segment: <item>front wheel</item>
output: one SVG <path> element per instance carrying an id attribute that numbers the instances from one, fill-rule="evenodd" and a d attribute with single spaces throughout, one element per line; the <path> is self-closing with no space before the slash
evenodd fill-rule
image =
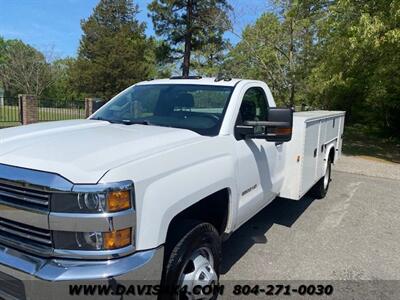
<path id="1" fill-rule="evenodd" d="M 332 161 L 328 160 L 326 169 L 325 174 L 316 184 L 313 188 L 312 191 L 312 195 L 316 197 L 317 199 L 321 199 L 325 197 L 328 191 L 331 179 L 331 162 Z"/>
<path id="2" fill-rule="evenodd" d="M 164 269 L 162 284 L 162 294 L 159 299 L 216 299 L 216 295 L 212 293 L 203 294 L 203 290 L 212 290 L 212 287 L 218 285 L 219 277 L 219 270 L 221 258 L 221 242 L 220 237 L 215 227 L 208 223 L 200 223 L 187 232 L 176 244 L 173 248 L 167 259 Z"/>

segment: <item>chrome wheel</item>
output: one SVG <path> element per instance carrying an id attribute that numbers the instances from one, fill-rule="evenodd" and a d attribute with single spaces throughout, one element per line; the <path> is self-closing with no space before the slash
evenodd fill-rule
<path id="1" fill-rule="evenodd" d="M 214 259 L 211 250 L 205 247 L 203 247 L 195 251 L 193 254 L 186 262 L 179 277 L 179 286 L 187 293 L 180 296 L 184 299 L 212 299 L 214 295 L 206 295 L 202 294 L 200 288 L 196 288 L 195 294 L 193 289 L 196 287 L 215 286 L 218 282 L 218 276 L 214 268 Z"/>

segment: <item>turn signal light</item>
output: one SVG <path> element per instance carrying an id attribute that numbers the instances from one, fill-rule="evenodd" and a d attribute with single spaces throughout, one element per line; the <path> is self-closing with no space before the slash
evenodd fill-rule
<path id="1" fill-rule="evenodd" d="M 130 191 L 117 191 L 113 192 L 109 192 L 107 200 L 108 204 L 108 212 L 116 212 L 128 209 L 131 207 L 131 198 Z"/>
<path id="2" fill-rule="evenodd" d="M 279 135 L 290 135 L 292 132 L 292 128 L 276 128 L 275 131 L 276 134 Z"/>
<path id="3" fill-rule="evenodd" d="M 125 247 L 130 245 L 132 241 L 132 233 L 131 228 L 127 228 L 122 230 L 104 233 L 103 239 L 104 239 L 103 245 L 104 249 L 109 250 L 111 250 Z"/>

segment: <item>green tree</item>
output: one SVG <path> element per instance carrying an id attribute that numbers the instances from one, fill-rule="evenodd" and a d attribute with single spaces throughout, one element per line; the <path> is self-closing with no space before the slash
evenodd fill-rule
<path id="1" fill-rule="evenodd" d="M 83 35 L 81 39 L 77 61 L 73 68 L 72 73 L 74 86 L 80 92 L 108 99 L 130 85 L 142 80 L 147 79 L 155 74 L 154 53 L 154 43 L 145 36 L 145 24 L 137 21 L 138 6 L 133 4 L 132 0 L 101 0 L 94 10 L 92 15 L 86 20 L 82 21 Z"/>
<path id="2" fill-rule="evenodd" d="M 192 61 L 192 65 L 194 70 L 200 75 L 210 77 L 215 76 L 218 74 L 223 73 L 223 64 L 229 48 L 231 47 L 229 42 L 225 41 L 220 44 L 209 44 L 205 45 L 201 50 L 194 51 Z"/>
<path id="3" fill-rule="evenodd" d="M 171 77 L 171 75 L 176 68 L 176 64 L 174 62 L 170 57 L 170 50 L 168 45 L 166 42 L 158 40 L 152 38 L 154 50 L 154 59 L 156 63 L 156 78 L 167 78 Z"/>
<path id="4" fill-rule="evenodd" d="M 54 77 L 53 70 L 50 63 L 46 59 L 46 58 L 41 52 L 19 40 L 3 40 L 1 43 L 1 50 L 0 76 L 0 80 L 8 91 L 14 91 L 14 93 L 19 93 L 32 94 L 37 96 L 41 96 L 45 89 L 52 85 L 54 81 Z"/>
<path id="5" fill-rule="evenodd" d="M 277 99 L 282 104 L 287 98 L 287 88 L 288 84 L 287 79 L 286 72 L 283 68 L 285 64 L 285 57 L 277 49 L 281 49 L 285 42 L 283 34 L 281 36 L 282 26 L 277 16 L 272 13 L 265 13 L 258 19 L 254 25 L 248 25 L 243 31 L 241 40 L 231 51 L 225 65 L 225 70 L 233 76 L 236 77 L 263 80 L 267 82 L 273 91 Z"/>
<path id="6" fill-rule="evenodd" d="M 226 65 L 234 76 L 258 79 L 267 81 L 277 97 L 278 103 L 292 106 L 306 101 L 306 90 L 305 81 L 315 62 L 315 46 L 318 30 L 317 23 L 325 16 L 329 2 L 318 0 L 299 1 L 291 0 L 274 1 L 274 9 L 270 12 L 265 13 L 252 25 L 247 26 L 242 33 L 241 40 L 230 53 Z M 234 68 L 229 68 L 230 64 Z"/>
<path id="7" fill-rule="evenodd" d="M 54 82 L 44 93 L 44 97 L 49 99 L 64 100 L 72 100 L 83 99 L 85 95 L 80 93 L 73 88 L 72 79 L 72 70 L 76 62 L 75 58 L 68 57 L 63 59 L 57 59 L 51 63 L 51 67 L 53 70 L 54 78 Z"/>
<path id="8" fill-rule="evenodd" d="M 400 11 L 400 2 L 395 0 L 390 1 L 380 0 L 353 1 L 347 0 L 338 1 L 330 8 L 328 18 L 321 24 L 318 60 L 309 79 L 310 95 L 316 102 L 327 108 L 346 110 L 349 122 L 367 124 L 371 127 L 380 128 L 392 135 L 400 136 Z"/>
<path id="9" fill-rule="evenodd" d="M 1 65 L 5 62 L 5 50 L 6 44 L 5 40 L 1 37 L 0 38 L 0 67 L 1 69 Z M 0 88 L 3 88 L 4 85 L 1 79 L 1 76 L 0 78 Z"/>
<path id="10" fill-rule="evenodd" d="M 6 42 L 1 36 L 0 38 L 0 66 L 3 62 L 4 64 L 5 54 L 6 46 Z"/>
<path id="11" fill-rule="evenodd" d="M 164 37 L 170 46 L 171 56 L 174 60 L 183 59 L 182 70 L 182 75 L 185 77 L 189 76 L 191 64 L 191 55 L 193 51 L 202 51 L 206 45 L 214 45 L 218 52 L 219 48 L 224 42 L 223 34 L 231 25 L 228 15 L 231 9 L 232 9 L 227 0 L 154 0 L 149 6 L 150 14 L 148 15 L 152 18 L 156 33 L 160 36 Z"/>

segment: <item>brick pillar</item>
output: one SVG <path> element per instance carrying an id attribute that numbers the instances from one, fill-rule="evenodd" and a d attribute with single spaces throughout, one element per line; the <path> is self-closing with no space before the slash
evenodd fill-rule
<path id="1" fill-rule="evenodd" d="M 18 96 L 19 98 L 19 103 L 21 114 L 21 120 L 23 125 L 31 124 L 33 123 L 37 123 L 39 118 L 38 111 L 38 101 L 36 97 L 37 96 L 31 95 L 22 94 Z"/>
<path id="2" fill-rule="evenodd" d="M 93 104 L 94 98 L 85 98 L 85 113 L 87 119 L 93 112 Z"/>
<path id="3" fill-rule="evenodd" d="M 87 118 L 95 112 L 102 106 L 105 104 L 105 101 L 98 98 L 85 98 L 85 113 Z"/>

